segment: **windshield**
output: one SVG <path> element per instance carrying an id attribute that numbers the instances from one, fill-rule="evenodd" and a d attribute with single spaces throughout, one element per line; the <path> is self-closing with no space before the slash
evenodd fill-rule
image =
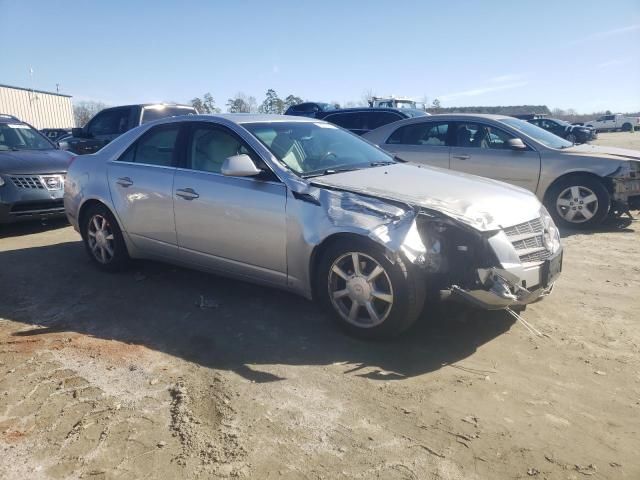
<path id="1" fill-rule="evenodd" d="M 330 124 L 317 122 L 275 122 L 246 124 L 242 125 L 259 139 L 273 154 L 280 161 L 297 174 L 303 177 L 335 173 L 342 171 L 366 168 L 383 164 L 394 163 L 392 157 L 356 136 Z"/>
<path id="2" fill-rule="evenodd" d="M 196 114 L 195 108 L 187 107 L 179 107 L 171 106 L 173 107 L 163 106 L 155 106 L 153 107 L 145 107 L 143 111 L 142 124 L 163 118 L 175 116 L 185 115 L 192 114 Z"/>
<path id="3" fill-rule="evenodd" d="M 416 104 L 417 103 L 413 101 L 397 100 L 397 108 L 402 108 L 413 109 L 417 108 Z"/>
<path id="4" fill-rule="evenodd" d="M 522 132 L 535 140 L 550 148 L 561 149 L 567 148 L 573 146 L 573 144 L 543 129 L 528 122 L 514 118 L 504 118 L 499 121 Z"/>
<path id="5" fill-rule="evenodd" d="M 15 151 L 20 150 L 49 150 L 54 148 L 52 144 L 47 141 L 41 134 L 26 124 L 18 123 L 0 123 L 0 151 L 4 151 L 11 150 Z"/>

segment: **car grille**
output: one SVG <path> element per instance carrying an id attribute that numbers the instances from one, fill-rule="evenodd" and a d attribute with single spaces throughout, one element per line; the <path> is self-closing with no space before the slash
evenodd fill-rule
<path id="1" fill-rule="evenodd" d="M 45 187 L 38 176 L 11 176 L 10 178 L 16 187 L 26 189 L 45 189 Z"/>
<path id="2" fill-rule="evenodd" d="M 541 221 L 539 218 L 510 227 L 504 229 L 504 232 L 510 237 L 523 234 L 539 232 L 542 233 L 543 231 L 543 226 Z"/>
<path id="3" fill-rule="evenodd" d="M 505 233 L 511 242 L 518 255 L 521 262 L 525 263 L 540 262 L 545 260 L 551 256 L 551 252 L 546 247 L 543 240 L 544 228 L 541 219 L 538 218 L 533 220 L 503 229 Z"/>
<path id="4" fill-rule="evenodd" d="M 64 183 L 64 175 L 56 174 L 52 175 L 24 176 L 10 176 L 11 180 L 16 187 L 24 189 L 57 190 L 62 190 Z"/>

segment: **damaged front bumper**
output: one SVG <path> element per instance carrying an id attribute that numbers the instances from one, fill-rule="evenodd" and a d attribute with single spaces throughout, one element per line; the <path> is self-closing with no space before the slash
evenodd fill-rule
<path id="1" fill-rule="evenodd" d="M 554 284 L 561 272 L 563 253 L 559 235 L 546 210 L 541 210 L 541 217 L 497 232 L 481 240 L 474 246 L 464 246 L 463 251 L 474 251 L 471 256 L 460 259 L 457 265 L 449 264 L 449 274 L 455 274 L 440 291 L 441 299 L 462 302 L 471 306 L 487 310 L 497 310 L 515 306 L 521 306 L 536 302 L 551 292 Z M 480 254 L 480 243 L 486 246 L 484 254 Z M 467 274 L 462 274 L 461 266 Z M 484 267 L 479 262 L 484 262 Z"/>
<path id="2" fill-rule="evenodd" d="M 527 273 L 539 276 L 540 282 L 529 289 L 523 286 L 523 280 L 507 270 L 499 268 L 483 269 L 478 269 L 478 275 L 482 280 L 482 288 L 472 289 L 465 289 L 455 285 L 449 290 L 441 292 L 443 299 L 449 299 L 462 302 L 485 310 L 497 310 L 515 306 L 521 306 L 536 302 L 551 293 L 555 282 L 562 269 L 562 250 L 557 255 L 536 266 L 530 267 Z"/>
<path id="3" fill-rule="evenodd" d="M 613 186 L 612 198 L 615 210 L 622 213 L 632 210 L 640 209 L 640 162 L 627 162 L 627 164 L 617 170 L 610 176 Z"/>

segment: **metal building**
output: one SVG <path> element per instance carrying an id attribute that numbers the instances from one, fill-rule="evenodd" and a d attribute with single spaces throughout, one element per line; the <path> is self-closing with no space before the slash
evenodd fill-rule
<path id="1" fill-rule="evenodd" d="M 0 84 L 0 113 L 12 115 L 32 125 L 37 129 L 48 128 L 60 128 L 69 129 L 75 127 L 71 96 L 62 94 Z"/>

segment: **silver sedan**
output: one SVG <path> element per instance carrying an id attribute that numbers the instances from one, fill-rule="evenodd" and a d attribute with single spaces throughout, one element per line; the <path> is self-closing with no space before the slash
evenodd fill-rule
<path id="1" fill-rule="evenodd" d="M 471 114 L 447 114 L 405 120 L 381 127 L 365 135 L 366 139 L 405 160 L 419 164 L 426 164 L 487 177 L 520 186 L 536 194 L 546 206 L 558 225 L 570 228 L 592 228 L 600 223 L 610 214 L 623 214 L 640 207 L 640 152 L 615 148 L 589 145 L 576 145 L 525 121 L 506 116 Z"/>
<path id="2" fill-rule="evenodd" d="M 130 257 L 156 259 L 289 290 L 322 302 L 348 331 L 365 336 L 389 336 L 405 330 L 421 313 L 429 290 L 440 296 L 485 309 L 521 308 L 548 295 L 562 267 L 562 250 L 555 224 L 535 196 L 525 190 L 487 179 L 396 162 L 390 155 L 352 134 L 326 122 L 301 117 L 240 115 L 176 117 L 146 124 L 124 134 L 95 154 L 77 157 L 68 169 L 64 200 L 67 217 L 82 236 L 88 255 L 99 268 L 112 272 L 123 268 Z"/>

